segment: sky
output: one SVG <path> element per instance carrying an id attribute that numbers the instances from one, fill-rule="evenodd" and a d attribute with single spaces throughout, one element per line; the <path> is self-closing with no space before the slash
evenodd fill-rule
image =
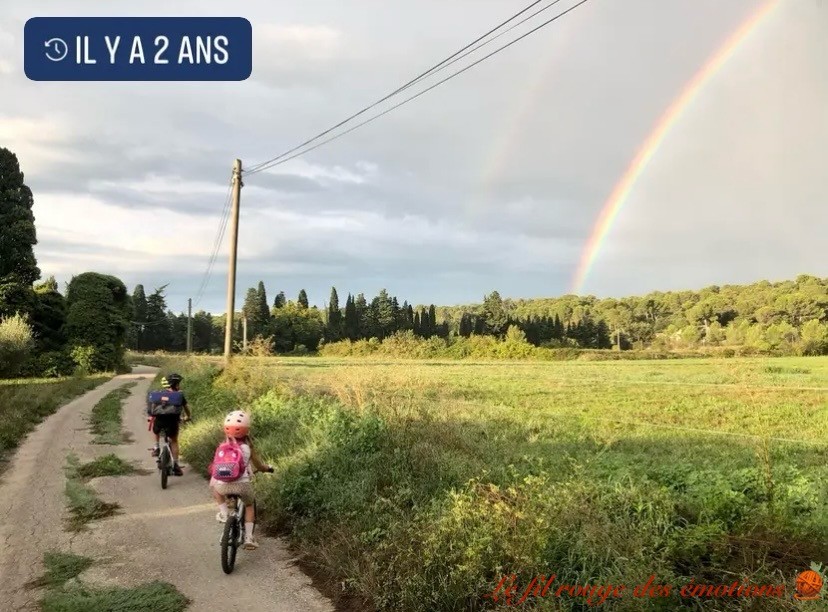
<path id="1" fill-rule="evenodd" d="M 130 289 L 140 282 L 150 291 L 165 284 L 168 306 L 178 313 L 198 294 L 218 230 L 234 158 L 248 167 L 282 153 L 393 90 L 529 4 L 528 0 L 249 1 L 229 9 L 226 2 L 149 0 L 123 8 L 98 0 L 31 0 L 0 5 L 0 145 L 15 151 L 34 195 L 38 245 L 34 249 L 44 276 L 55 275 L 61 285 L 84 270 L 118 275 Z M 377 121 L 291 162 L 246 178 L 241 193 L 237 307 L 247 288 L 264 280 L 270 301 L 281 290 L 292 300 L 303 287 L 312 303 L 322 306 L 335 285 L 343 302 L 347 293 L 374 295 L 382 288 L 413 304 L 475 304 L 493 289 L 513 299 L 566 295 L 600 210 L 662 114 L 723 41 L 763 4 L 755 0 L 590 0 L 554 23 Z M 753 31 L 685 109 L 634 186 L 585 279 L 582 293 L 601 297 L 828 274 L 828 187 L 823 146 L 828 140 L 828 1 L 785 1 Z M 253 72 L 248 81 L 219 83 L 53 83 L 28 81 L 23 72 L 23 25 L 30 16 L 230 15 L 248 18 L 254 31 Z M 227 237 L 197 308 L 220 313 L 226 308 Z M 489 51 L 528 29 L 527 24 L 486 47 Z M 573 5 L 565 0 L 545 14 Z M 451 67 L 460 68 L 483 52 Z"/>

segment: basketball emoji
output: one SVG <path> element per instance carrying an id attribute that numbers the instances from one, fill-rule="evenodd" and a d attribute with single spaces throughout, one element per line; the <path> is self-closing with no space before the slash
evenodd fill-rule
<path id="1" fill-rule="evenodd" d="M 800 573 L 796 579 L 796 593 L 793 598 L 800 600 L 814 600 L 819 598 L 819 594 L 823 585 L 823 580 L 819 573 L 812 570 L 807 570 Z"/>

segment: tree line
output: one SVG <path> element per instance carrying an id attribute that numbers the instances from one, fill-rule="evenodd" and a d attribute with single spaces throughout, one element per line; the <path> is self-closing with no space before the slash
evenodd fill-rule
<path id="1" fill-rule="evenodd" d="M 288 300 L 283 291 L 278 292 L 271 304 L 268 300 L 264 282 L 259 282 L 257 287 L 248 289 L 241 311 L 234 318 L 233 343 L 243 345 L 245 327 L 249 341 L 257 337 L 272 339 L 273 349 L 279 352 L 313 352 L 324 342 L 334 342 L 345 339 L 356 340 L 374 337 L 383 339 L 401 330 L 411 330 L 418 336 L 425 338 L 433 336 L 448 337 L 450 332 L 448 323 L 437 323 L 436 306 L 414 308 L 406 302 L 401 303 L 383 290 L 369 302 L 364 294 L 348 295 L 344 307 L 340 307 L 337 290 L 332 288 L 327 306 L 323 309 L 310 305 L 306 291 L 301 289 L 295 300 Z M 167 286 L 157 288 L 148 296 L 143 285 L 138 284 L 131 295 L 135 318 L 128 336 L 128 347 L 137 351 L 167 350 L 172 351 L 185 350 L 187 341 L 187 314 L 175 314 L 167 309 L 164 292 Z M 219 352 L 224 346 L 225 315 L 213 315 L 202 310 L 193 314 L 192 347 L 196 352 Z"/>
<path id="2" fill-rule="evenodd" d="M 271 338 L 273 348 L 280 353 L 316 351 L 321 344 L 376 339 L 379 343 L 405 332 L 424 339 L 436 337 L 450 343 L 456 339 L 485 336 L 503 340 L 511 327 L 520 331 L 524 342 L 537 347 L 629 350 L 649 348 L 663 350 L 711 346 L 749 346 L 765 352 L 780 350 L 791 353 L 816 354 L 828 353 L 828 280 L 803 274 L 794 280 L 774 283 L 762 281 L 748 285 L 713 286 L 697 291 L 657 292 L 637 297 L 599 299 L 593 296 L 566 296 L 542 299 L 504 299 L 494 290 L 478 304 L 447 307 L 413 305 L 382 290 L 369 301 L 363 293 L 348 293 L 343 307 L 334 286 L 323 309 L 309 306 L 307 293 L 303 288 L 295 300 L 288 300 L 281 290 L 270 303 L 263 282 L 247 290 L 242 310 L 237 317 L 233 338 L 236 343 L 242 343 L 245 318 L 248 338 Z M 133 328 L 132 348 L 147 350 L 183 350 L 186 345 L 186 315 L 164 314 L 163 287 L 146 299 L 140 284 L 133 295 L 137 316 L 146 326 L 142 336 Z M 199 311 L 194 317 L 193 349 L 199 351 L 220 351 L 223 345 L 224 317 Z"/>
<path id="3" fill-rule="evenodd" d="M 248 341 L 255 338 L 270 339 L 273 350 L 283 353 L 316 351 L 321 343 L 367 340 L 373 338 L 382 341 L 398 333 L 410 331 L 416 337 L 449 339 L 455 336 L 490 335 L 502 338 L 510 326 L 516 325 L 523 331 L 530 342 L 537 345 L 552 341 L 593 348 L 606 348 L 610 346 L 609 329 L 602 320 L 594 321 L 586 317 L 580 320 L 563 322 L 559 317 L 531 317 L 520 319 L 510 315 L 504 302 L 496 291 L 486 297 L 480 312 L 464 312 L 455 325 L 447 317 L 438 318 L 438 306 L 415 306 L 390 295 L 384 288 L 369 301 L 363 293 L 348 293 L 343 307 L 340 302 L 337 289 L 332 287 L 327 304 L 323 309 L 309 305 L 307 291 L 301 289 L 295 301 L 287 299 L 281 290 L 270 304 L 264 282 L 260 281 L 257 287 L 248 288 L 242 309 L 234 318 L 233 343 L 243 345 L 245 328 Z M 155 350 L 182 351 L 186 348 L 187 316 L 166 311 L 163 286 L 147 296 L 143 285 L 137 285 L 131 297 L 136 317 L 128 339 L 128 346 L 136 351 Z M 192 350 L 199 352 L 218 352 L 223 349 L 225 317 L 200 311 L 193 315 Z"/>

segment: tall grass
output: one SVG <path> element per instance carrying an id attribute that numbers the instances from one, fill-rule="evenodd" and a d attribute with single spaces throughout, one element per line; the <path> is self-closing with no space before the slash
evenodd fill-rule
<path id="1" fill-rule="evenodd" d="M 638 584 L 655 575 L 659 583 L 680 586 L 688 582 L 786 584 L 792 594 L 794 576 L 814 561 L 828 562 L 828 510 L 826 448 L 828 359 L 812 359 L 540 364 L 372 363 L 344 360 L 239 360 L 223 374 L 207 362 L 175 363 L 184 374 L 197 422 L 181 435 L 188 460 L 198 468 L 205 468 L 221 435 L 219 426 L 222 413 L 243 405 L 253 412 L 255 443 L 277 470 L 276 478 L 260 478 L 256 484 L 265 527 L 288 533 L 309 564 L 367 610 L 479 610 L 496 605 L 484 597 L 504 574 L 518 574 L 525 582 L 533 576 L 556 574 L 558 583 Z M 601 605 L 606 611 L 670 610 L 691 605 L 677 597 L 653 599 L 611 598 Z M 694 600 L 697 610 L 750 610 L 758 603 L 742 598 Z M 590 608 L 575 598 L 539 602 L 548 609 L 577 610 Z M 764 610 L 787 610 L 789 598 L 761 601 Z"/>
<path id="2" fill-rule="evenodd" d="M 34 339 L 32 327 L 20 314 L 9 317 L 0 317 L 0 378 L 10 377 L 17 374 L 25 361 L 28 354 L 34 347 Z"/>
<path id="3" fill-rule="evenodd" d="M 93 407 L 90 417 L 90 430 L 94 436 L 93 443 L 115 445 L 125 442 L 127 437 L 122 430 L 122 404 L 130 395 L 130 389 L 138 383 L 130 383 L 112 391 L 105 396 Z"/>

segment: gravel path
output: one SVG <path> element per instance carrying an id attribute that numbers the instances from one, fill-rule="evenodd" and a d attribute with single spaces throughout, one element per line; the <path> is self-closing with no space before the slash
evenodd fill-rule
<path id="1" fill-rule="evenodd" d="M 131 374 L 119 376 L 60 409 L 40 425 L 21 446 L 0 486 L 3 545 L 0 555 L 0 610 L 33 610 L 39 593 L 23 589 L 24 583 L 42 573 L 42 555 L 47 550 L 68 550 L 100 560 L 82 578 L 92 584 L 132 586 L 157 579 L 171 582 L 192 601 L 189 611 L 213 610 L 229 605 L 236 610 L 331 612 L 334 606 L 312 586 L 310 580 L 295 564 L 283 541 L 259 536 L 260 548 L 255 551 L 240 550 L 233 575 L 225 575 L 220 568 L 219 550 L 220 526 L 214 519 L 216 511 L 206 480 L 183 465 L 184 477 L 171 477 L 168 489 L 162 491 L 154 460 L 147 450 L 152 443 L 143 411 L 145 398 L 156 369 L 138 366 Z M 103 500 L 120 503 L 122 514 L 90 524 L 90 531 L 75 535 L 64 532 L 62 522 L 65 512 L 63 467 L 69 451 L 75 452 L 83 461 L 112 452 L 150 471 L 147 475 L 99 478 L 90 482 Z M 133 380 L 138 382 L 123 407 L 123 426 L 134 442 L 116 446 L 93 446 L 83 418 L 106 393 Z"/>

